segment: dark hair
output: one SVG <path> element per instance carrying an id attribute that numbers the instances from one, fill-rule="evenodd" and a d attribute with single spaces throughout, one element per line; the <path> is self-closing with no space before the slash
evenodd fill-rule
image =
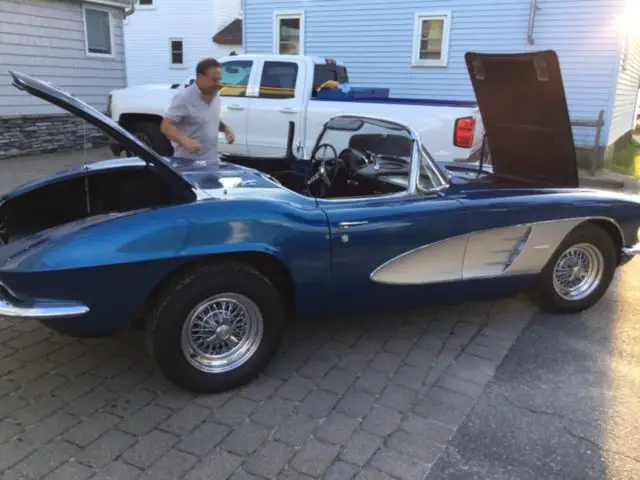
<path id="1" fill-rule="evenodd" d="M 196 69 L 196 74 L 205 75 L 209 69 L 221 66 L 215 58 L 205 58 L 198 63 Z"/>

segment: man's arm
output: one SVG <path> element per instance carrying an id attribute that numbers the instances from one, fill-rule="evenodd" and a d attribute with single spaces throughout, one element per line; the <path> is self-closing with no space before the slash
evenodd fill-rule
<path id="1" fill-rule="evenodd" d="M 197 154 L 201 152 L 202 148 L 201 144 L 196 140 L 180 134 L 173 119 L 164 116 L 160 128 L 162 133 L 172 141 L 182 146 L 186 149 Z"/>
<path id="2" fill-rule="evenodd" d="M 174 120 L 167 117 L 163 117 L 160 128 L 162 133 L 170 140 L 178 144 L 182 145 L 185 139 L 185 137 L 179 133 Z"/>
<path id="3" fill-rule="evenodd" d="M 229 127 L 221 120 L 220 119 L 219 126 L 219 131 L 224 133 L 229 143 L 233 143 L 235 140 L 235 136 L 233 132 L 230 127 Z"/>

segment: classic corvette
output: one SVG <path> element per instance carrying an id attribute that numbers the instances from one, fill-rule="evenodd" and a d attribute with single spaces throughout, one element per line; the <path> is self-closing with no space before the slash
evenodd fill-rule
<path id="1" fill-rule="evenodd" d="M 11 72 L 15 87 L 50 102 L 99 127 L 132 155 L 72 168 L 20 187 L 0 198 L 0 315 L 26 320 L 36 320 L 61 333 L 79 337 L 110 336 L 142 318 L 150 353 L 163 373 L 178 386 L 196 392 L 220 392 L 249 382 L 265 368 L 277 349 L 286 322 L 306 316 L 385 308 L 397 310 L 434 302 L 492 298 L 529 290 L 542 309 L 566 313 L 580 312 L 594 305 L 606 292 L 617 269 L 639 252 L 640 203 L 635 197 L 579 188 L 576 156 L 557 56 L 551 51 L 520 54 L 467 54 L 465 59 L 482 116 L 492 164 L 437 164 L 416 130 L 386 119 L 339 115 L 326 122 L 309 162 L 298 162 L 292 154 L 293 128 L 289 130 L 287 158 L 254 164 L 198 162 L 160 156 L 100 112 L 53 85 L 17 72 Z"/>

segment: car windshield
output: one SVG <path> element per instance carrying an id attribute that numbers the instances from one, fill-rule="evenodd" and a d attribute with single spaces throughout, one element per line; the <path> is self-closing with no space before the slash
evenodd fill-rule
<path id="1" fill-rule="evenodd" d="M 318 147 L 315 157 L 340 156 L 346 150 L 355 150 L 368 156 L 373 153 L 383 158 L 391 158 L 397 162 L 405 163 L 403 170 L 409 173 L 413 158 L 413 139 L 409 130 L 404 126 L 388 121 L 377 119 L 358 117 L 336 117 L 329 121 L 324 132 L 318 142 Z M 440 172 L 424 147 L 420 145 L 419 151 L 420 173 L 418 181 L 419 187 L 424 190 L 430 190 L 440 187 L 446 183 L 444 175 Z M 323 146 L 329 144 L 333 149 Z"/>

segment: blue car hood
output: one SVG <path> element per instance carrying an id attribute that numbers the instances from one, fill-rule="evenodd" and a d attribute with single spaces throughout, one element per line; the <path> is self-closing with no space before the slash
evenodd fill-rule
<path id="1" fill-rule="evenodd" d="M 178 158 L 165 158 L 166 162 L 181 176 L 191 184 L 199 189 L 197 200 L 219 198 L 228 194 L 230 190 L 243 189 L 261 190 L 266 189 L 284 190 L 278 182 L 268 175 L 253 169 L 222 161 L 218 164 L 213 162 L 192 161 Z M 101 170 L 128 168 L 154 168 L 138 157 L 127 157 L 93 162 L 86 165 L 70 167 L 22 185 L 0 197 L 0 201 L 18 196 L 48 185 L 68 179 L 81 176 L 88 172 L 97 172 Z"/>

